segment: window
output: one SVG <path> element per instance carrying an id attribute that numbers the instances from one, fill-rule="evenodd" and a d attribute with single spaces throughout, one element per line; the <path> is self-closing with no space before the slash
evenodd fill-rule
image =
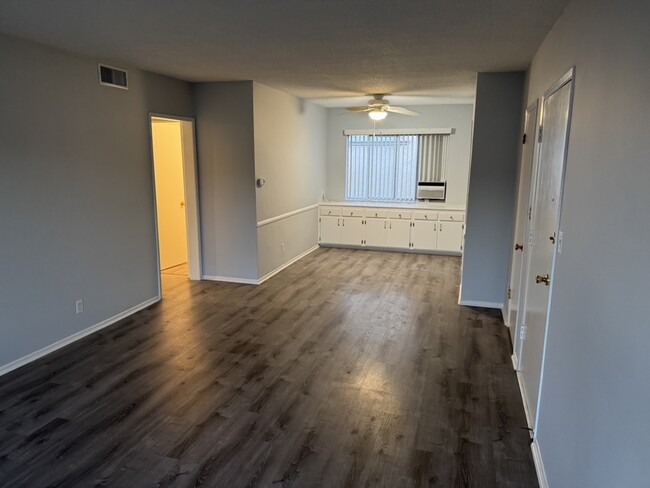
<path id="1" fill-rule="evenodd" d="M 417 181 L 444 181 L 448 138 L 450 130 L 443 134 L 437 133 L 426 133 L 422 134 L 412 133 L 389 134 L 383 133 L 363 133 L 359 131 L 347 131 L 346 184 L 346 200 L 401 202 L 415 201 Z"/>

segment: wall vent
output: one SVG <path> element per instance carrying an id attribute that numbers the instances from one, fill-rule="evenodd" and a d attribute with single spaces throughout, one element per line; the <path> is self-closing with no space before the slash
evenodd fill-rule
<path id="1" fill-rule="evenodd" d="M 128 84 L 127 71 L 122 69 L 100 64 L 98 64 L 99 85 L 101 85 L 113 87 L 128 90 Z"/>

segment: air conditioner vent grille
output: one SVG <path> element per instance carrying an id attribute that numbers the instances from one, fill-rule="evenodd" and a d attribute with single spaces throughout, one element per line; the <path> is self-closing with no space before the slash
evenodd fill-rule
<path id="1" fill-rule="evenodd" d="M 127 71 L 125 70 L 105 65 L 100 64 L 98 65 L 99 83 L 101 85 L 108 86 L 128 90 L 128 82 Z"/>

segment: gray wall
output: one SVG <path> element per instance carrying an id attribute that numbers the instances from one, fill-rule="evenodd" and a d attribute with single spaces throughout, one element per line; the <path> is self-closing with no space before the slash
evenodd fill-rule
<path id="1" fill-rule="evenodd" d="M 522 114 L 523 72 L 507 73 L 478 73 L 473 136 L 465 242 L 463 257 L 461 303 L 478 303 L 499 308 L 505 303 L 515 202 L 515 183 L 518 159 Z"/>
<path id="2" fill-rule="evenodd" d="M 528 103 L 535 100 L 574 64 L 576 68 L 575 95 L 567 161 L 561 225 L 564 234 L 563 253 L 557 256 L 537 438 L 551 487 L 646 487 L 650 478 L 649 449 L 650 423 L 648 419 L 650 355 L 650 327 L 648 314 L 650 219 L 650 142 L 649 91 L 650 2 L 627 0 L 616 2 L 593 0 L 572 2 L 535 55 L 529 74 Z"/>
<path id="3" fill-rule="evenodd" d="M 376 127 L 383 129 L 448 128 L 453 128 L 457 130 L 451 137 L 448 152 L 448 166 L 447 170 L 448 192 L 446 203 L 463 206 L 466 204 L 469 169 L 470 147 L 473 105 L 468 104 L 458 105 L 437 105 L 408 107 L 422 114 L 414 117 L 391 114 Z M 327 170 L 327 180 L 326 199 L 339 201 L 344 200 L 345 190 L 346 140 L 342 133 L 344 129 L 356 129 L 371 130 L 374 126 L 366 113 L 346 113 L 344 109 L 328 109 Z"/>
<path id="4" fill-rule="evenodd" d="M 97 85 L 97 60 L 69 54 L 11 38 L 0 36 L 0 171 L 0 367 L 157 296 L 157 270 L 148 112 L 192 116 L 191 93 L 186 83 L 136 70 L 129 70 L 130 89 L 126 91 Z M 85 312 L 75 315 L 75 299 L 84 299 Z"/>
<path id="5" fill-rule="evenodd" d="M 202 239 L 203 276 L 254 280 L 258 278 L 257 253 L 254 135 L 253 128 L 253 83 L 248 81 L 237 82 L 201 83 L 193 85 L 196 121 Z"/>
<path id="6" fill-rule="evenodd" d="M 256 177 L 266 178 L 266 184 L 257 190 L 257 220 L 261 221 L 280 216 L 289 212 L 310 206 L 320 201 L 325 188 L 327 114 L 325 109 L 278 90 L 254 82 L 254 132 Z M 317 208 L 302 213 L 286 217 L 258 228 L 258 270 L 261 278 L 317 244 Z"/>

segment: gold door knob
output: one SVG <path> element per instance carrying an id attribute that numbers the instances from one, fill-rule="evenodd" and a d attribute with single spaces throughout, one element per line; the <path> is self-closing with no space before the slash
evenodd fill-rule
<path id="1" fill-rule="evenodd" d="M 185 206 L 185 202 L 183 201 L 180 202 L 180 207 L 184 207 Z"/>
<path id="2" fill-rule="evenodd" d="M 520 244 L 516 243 L 515 246 L 515 251 L 519 250 L 523 250 L 523 244 Z"/>
<path id="3" fill-rule="evenodd" d="M 550 282 L 550 278 L 549 274 L 547 274 L 544 276 L 540 275 L 536 275 L 536 284 L 543 283 L 547 286 L 549 286 Z"/>

